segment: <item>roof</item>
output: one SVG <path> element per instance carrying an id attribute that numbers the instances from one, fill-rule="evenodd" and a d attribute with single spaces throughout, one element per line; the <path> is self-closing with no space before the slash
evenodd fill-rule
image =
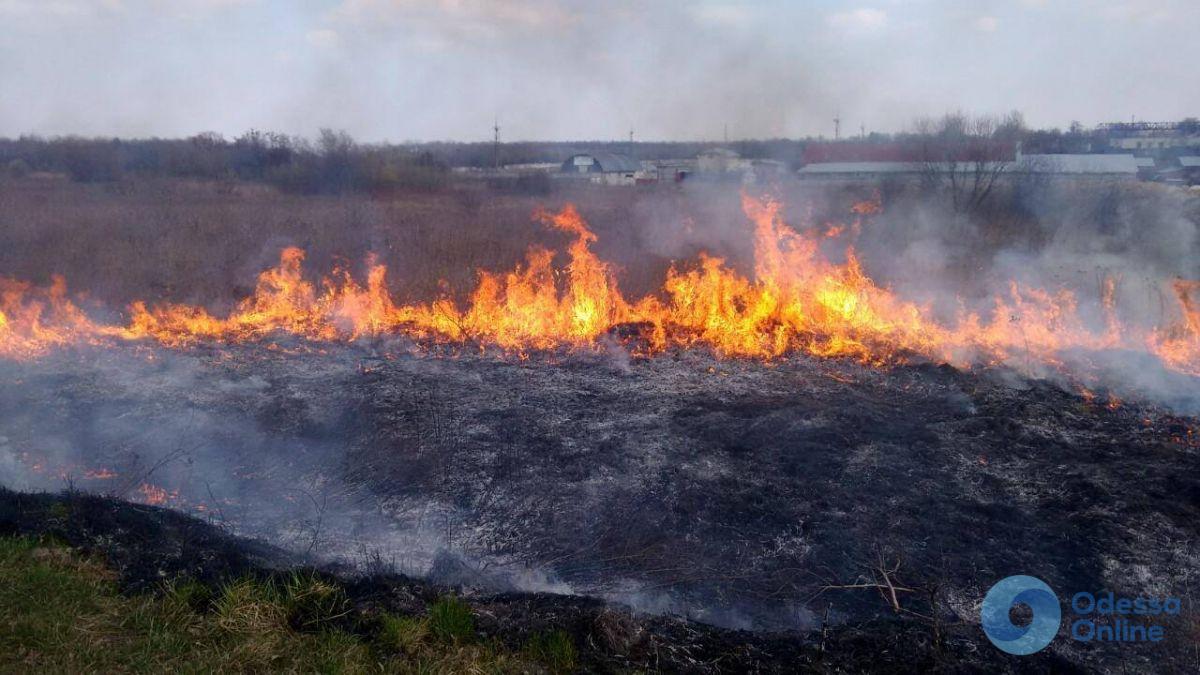
<path id="1" fill-rule="evenodd" d="M 1074 174 L 1137 174 L 1138 164 L 1133 155 L 1123 154 L 1086 155 L 1078 154 L 1047 154 L 1043 155 L 1024 155 L 1020 162 L 986 162 L 981 166 L 974 162 L 958 162 L 953 164 L 942 162 L 833 162 L 809 164 L 798 171 L 802 174 L 860 174 L 915 173 L 926 171 L 948 172 L 952 170 L 965 173 L 974 172 L 981 168 L 985 171 L 1025 171 L 1033 173 Z"/>
<path id="2" fill-rule="evenodd" d="M 1200 156 L 1180 156 L 1179 158 L 1180 165 L 1184 167 L 1200 167 Z"/>
<path id="3" fill-rule="evenodd" d="M 1156 168 L 1156 163 L 1153 157 L 1138 157 L 1135 158 L 1138 167 L 1143 168 Z"/>
<path id="4" fill-rule="evenodd" d="M 810 142 L 803 147 L 802 164 L 824 163 L 903 162 L 921 162 L 928 158 L 935 158 L 943 160 L 970 161 L 977 158 L 989 158 L 999 161 L 1012 161 L 1017 155 L 1017 143 L 987 139 L 973 139 L 963 142 L 944 142 L 932 139 L 927 141 L 911 141 L 883 142 L 851 140 L 828 142 Z"/>
<path id="5" fill-rule="evenodd" d="M 867 173 L 900 173 L 921 171 L 921 164 L 912 162 L 821 162 L 807 165 L 798 170 L 801 174 L 844 174 Z"/>
<path id="6" fill-rule="evenodd" d="M 799 173 L 812 174 L 868 174 L 891 173 L 916 173 L 926 171 L 947 171 L 951 168 L 949 164 L 940 162 L 931 162 L 927 164 L 920 162 L 827 162 L 810 164 L 800 169 Z M 954 169 L 961 172 L 972 171 L 976 170 L 977 166 L 975 162 L 959 162 L 954 165 Z M 983 167 L 989 170 L 1006 168 L 996 163 L 984 163 Z"/>
<path id="7" fill-rule="evenodd" d="M 1043 155 L 1024 155 L 1021 162 L 1024 170 L 1039 173 L 1082 174 L 1137 174 L 1138 164 L 1133 155 L 1127 154 L 1045 154 Z"/>
<path id="8" fill-rule="evenodd" d="M 600 151 L 602 152 L 587 152 L 575 153 L 564 162 L 564 166 L 572 162 L 575 157 L 592 157 L 599 166 L 602 172 L 635 172 L 641 170 L 640 163 L 627 156 L 616 153 Z"/>

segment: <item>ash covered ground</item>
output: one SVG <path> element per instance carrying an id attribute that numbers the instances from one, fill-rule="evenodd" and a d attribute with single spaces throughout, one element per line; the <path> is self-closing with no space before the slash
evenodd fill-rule
<path id="1" fill-rule="evenodd" d="M 264 344 L 176 351 L 140 346 L 62 351 L 28 363 L 0 362 L 0 481 L 18 490 L 71 488 L 172 507 L 315 559 L 374 569 L 381 566 L 490 592 L 536 591 L 595 596 L 645 612 L 674 614 L 721 627 L 796 635 L 801 639 L 893 620 L 940 637 L 957 635 L 969 649 L 990 650 L 977 625 L 979 603 L 994 581 L 1014 573 L 1038 576 L 1062 594 L 1083 590 L 1184 598 L 1184 612 L 1166 626 L 1167 643 L 1129 648 L 1075 643 L 1060 635 L 1047 652 L 1072 663 L 1112 669 L 1141 663 L 1183 671 L 1200 663 L 1195 587 L 1200 569 L 1200 421 L 1171 410 L 1196 410 L 1200 387 L 1181 377 L 1172 408 L 1081 393 L 1006 369 L 963 372 L 946 366 L 914 365 L 882 369 L 800 356 L 770 364 L 682 352 L 643 359 L 594 354 L 535 354 L 524 360 L 460 353 L 451 358 L 404 352 L 387 357 L 367 346 Z M 900 587 L 895 604 L 876 585 Z"/>

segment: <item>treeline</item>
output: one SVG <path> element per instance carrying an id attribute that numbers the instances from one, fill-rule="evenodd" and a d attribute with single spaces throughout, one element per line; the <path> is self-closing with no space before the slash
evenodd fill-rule
<path id="1" fill-rule="evenodd" d="M 786 139 L 732 141 L 727 144 L 712 142 L 638 142 L 590 141 L 490 143 L 435 142 L 416 144 L 364 144 L 355 142 L 347 133 L 324 129 L 315 140 L 271 132 L 250 131 L 232 140 L 210 132 L 183 139 L 135 139 L 25 136 L 15 139 L 0 138 L 0 173 L 19 175 L 31 172 L 63 173 L 80 182 L 109 182 L 137 176 L 161 176 L 209 179 L 235 179 L 266 182 L 289 192 L 312 194 L 399 189 L 435 189 L 450 181 L 450 167 L 485 168 L 518 164 L 559 163 L 578 151 L 606 151 L 629 155 L 636 159 L 692 158 L 708 148 L 729 147 L 748 159 L 777 159 L 798 167 L 806 141 Z"/>
<path id="2" fill-rule="evenodd" d="M 244 180 L 268 183 L 288 192 L 307 194 L 333 194 L 349 192 L 382 192 L 408 189 L 427 190 L 443 187 L 449 180 L 449 167 L 428 151 L 392 145 L 357 144 L 347 133 L 324 129 L 315 141 L 282 134 L 251 131 L 231 141 L 211 132 L 184 139 L 104 139 L 73 137 L 0 139 L 0 169 L 12 177 L 34 172 L 62 173 L 79 182 L 107 182 L 142 176 L 158 176 L 221 180 Z"/>
<path id="3" fill-rule="evenodd" d="M 489 168 L 499 165 L 546 163 L 559 163 L 578 152 L 604 151 L 626 155 L 638 160 L 693 159 L 702 151 L 719 147 L 732 149 L 746 159 L 770 159 L 793 163 L 799 162 L 806 141 L 797 139 L 765 139 L 761 140 L 737 140 L 726 143 L 711 141 L 657 141 L 643 142 L 613 141 L 537 141 L 502 143 L 497 146 L 491 142 L 430 142 L 417 146 L 453 167 Z"/>
<path id="4" fill-rule="evenodd" d="M 515 142 L 496 144 L 489 142 L 439 142 L 396 144 L 360 144 L 344 132 L 322 129 L 315 140 L 271 132 L 251 131 L 231 140 L 210 132 L 183 139 L 135 139 L 23 136 L 16 139 L 0 138 L 0 177 L 39 172 L 61 173 L 81 182 L 107 182 L 142 176 L 156 176 L 264 182 L 291 193 L 318 194 L 439 189 L 451 184 L 451 167 L 478 168 L 560 162 L 580 151 L 606 151 L 628 155 L 637 160 L 691 159 L 707 149 L 730 148 L 744 158 L 778 160 L 795 170 L 836 145 L 837 154 L 867 154 L 888 146 L 956 142 L 964 138 L 1002 140 L 1011 145 L 1020 142 L 1025 153 L 1100 153 L 1112 151 L 1109 129 L 1087 129 L 1075 122 L 1067 129 L 1028 129 L 1018 111 L 995 117 L 950 113 L 939 119 L 917 120 L 909 130 L 893 134 L 873 133 L 843 138 L 832 143 L 826 138 L 667 142 L 582 141 Z M 1182 131 L 1200 130 L 1200 121 L 1189 118 L 1179 124 Z M 547 180 L 534 187 L 547 188 Z"/>

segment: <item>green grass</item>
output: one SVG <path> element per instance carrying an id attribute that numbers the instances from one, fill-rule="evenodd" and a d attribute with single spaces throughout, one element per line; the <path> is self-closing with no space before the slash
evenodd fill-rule
<path id="1" fill-rule="evenodd" d="M 477 640 L 471 608 L 450 595 L 432 605 L 426 617 L 408 617 L 385 614 L 368 619 L 353 611 L 340 585 L 316 575 L 301 572 L 277 582 L 243 578 L 216 590 L 187 580 L 165 585 L 161 594 L 132 596 L 119 593 L 113 575 L 105 566 L 58 545 L 27 538 L 0 538 L 0 672 L 312 672 L 335 673 L 383 672 L 416 673 L 565 672 L 575 668 L 575 650 L 565 633 L 540 636 L 518 653 L 497 644 Z"/>
<path id="2" fill-rule="evenodd" d="M 566 673 L 573 672 L 577 667 L 577 655 L 574 643 L 569 635 L 561 630 L 535 634 L 530 638 L 525 647 L 524 652 L 533 660 L 543 664 L 553 673 Z"/>
<path id="3" fill-rule="evenodd" d="M 434 636 L 448 642 L 462 643 L 474 635 L 474 617 L 469 606 L 460 600 L 452 596 L 446 596 L 437 601 L 429 610 L 429 627 Z"/>

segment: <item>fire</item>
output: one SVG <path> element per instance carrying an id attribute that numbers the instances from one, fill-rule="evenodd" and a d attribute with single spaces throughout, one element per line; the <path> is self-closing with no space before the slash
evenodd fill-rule
<path id="1" fill-rule="evenodd" d="M 1181 308 L 1182 318 L 1178 323 L 1163 330 L 1155 330 L 1147 338 L 1147 345 L 1150 351 L 1156 354 L 1169 366 L 1192 375 L 1200 376 L 1200 281 L 1176 279 L 1172 284 L 1173 290 Z"/>
<path id="2" fill-rule="evenodd" d="M 564 289 L 560 292 L 552 264 L 554 253 L 538 246 L 528 250 L 525 265 L 501 277 L 487 272 L 482 273 L 468 310 L 461 314 L 446 309 L 458 334 L 488 341 L 508 349 L 551 348 L 562 344 L 581 345 L 591 342 L 615 325 L 635 319 L 635 314 L 620 292 L 612 269 L 592 252 L 589 245 L 597 239 L 572 205 L 555 214 L 540 212 L 536 217 L 553 228 L 575 236 L 568 249 L 571 264 L 566 268 Z M 439 326 L 427 326 L 436 333 Z"/>
<path id="3" fill-rule="evenodd" d="M 748 278 L 711 254 L 669 270 L 660 292 L 632 301 L 621 294 L 613 268 L 590 249 L 598 238 L 570 204 L 557 213 L 539 212 L 536 219 L 572 238 L 565 252 L 568 266 L 556 269 L 554 250 L 531 246 L 523 263 L 505 273 L 482 271 L 465 307 L 445 298 L 426 304 L 399 304 L 387 290 L 387 267 L 371 259 L 364 284 L 343 269 L 315 282 L 304 275 L 304 250 L 285 247 L 277 266 L 260 273 L 255 290 L 224 317 L 193 305 L 132 303 L 125 325 L 96 324 L 67 297 L 65 281 L 58 276 L 47 289 L 12 280 L 0 280 L 0 358 L 33 358 L 57 347 L 117 340 L 151 340 L 175 348 L 206 342 L 244 342 L 282 333 L 322 342 L 401 334 L 415 339 L 491 346 L 523 356 L 530 350 L 591 347 L 607 335 L 621 334 L 623 326 L 635 326 L 644 351 L 701 347 L 723 356 L 771 359 L 794 353 L 850 358 L 879 366 L 917 356 L 966 367 L 977 362 L 1057 364 L 1065 350 L 1141 349 L 1158 356 L 1168 368 L 1200 376 L 1200 282 L 1179 280 L 1173 285 L 1182 319 L 1169 326 L 1145 331 L 1124 326 L 1116 315 L 1116 279 L 1106 279 L 1101 290 L 1104 325 L 1093 330 L 1081 316 L 1076 296 L 1068 290 L 1051 291 L 1012 283 L 985 314 L 962 311 L 952 323 L 937 322 L 929 308 L 902 298 L 866 275 L 852 245 L 839 263 L 823 252 L 824 242 L 860 230 L 862 219 L 880 211 L 878 199 L 854 205 L 855 222 L 801 232 L 784 223 L 778 201 L 743 196 L 743 209 L 754 228 L 755 274 Z"/>
<path id="4" fill-rule="evenodd" d="M 25 282 L 0 278 L 0 357 L 15 358 L 36 356 L 53 347 L 75 343 L 89 339 L 103 331 L 89 320 L 83 312 L 67 298 L 65 278 L 55 275 L 49 288 L 39 288 Z"/>
<path id="5" fill-rule="evenodd" d="M 166 505 L 170 501 L 174 501 L 179 496 L 177 491 L 168 491 L 165 489 L 149 483 L 143 483 L 138 486 L 136 499 L 142 503 L 149 505 L 158 506 Z"/>

